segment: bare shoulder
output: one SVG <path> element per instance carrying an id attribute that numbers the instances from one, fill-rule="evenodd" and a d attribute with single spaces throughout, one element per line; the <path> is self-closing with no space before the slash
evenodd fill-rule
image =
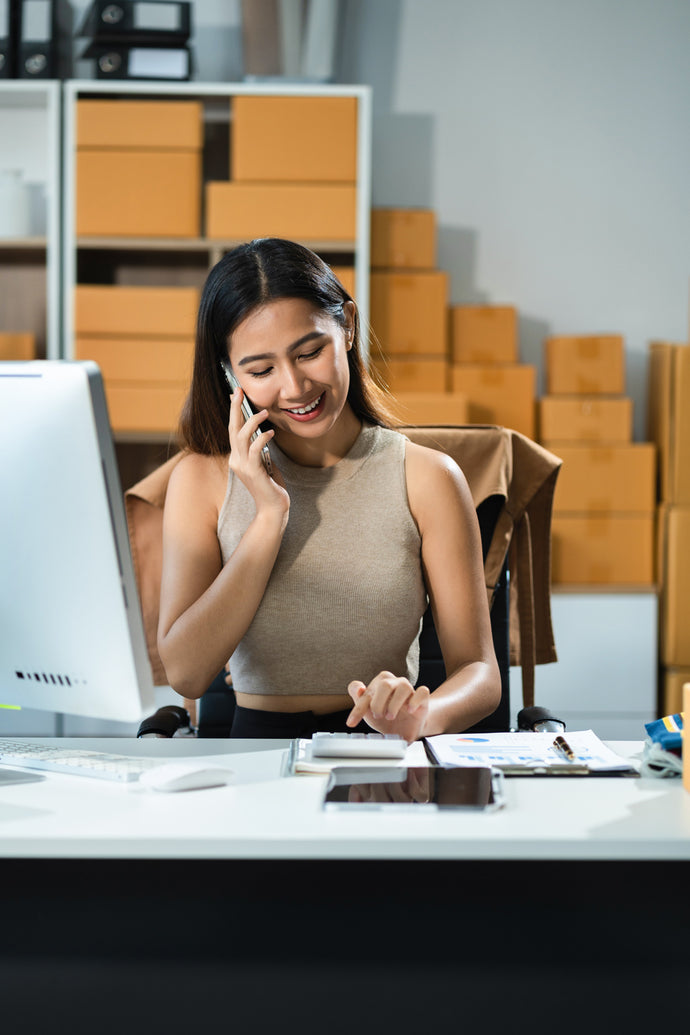
<path id="1" fill-rule="evenodd" d="M 227 485 L 228 473 L 227 457 L 209 456 L 190 452 L 181 458 L 171 473 L 166 496 L 166 503 L 170 500 L 175 506 L 184 505 L 185 501 L 193 502 L 196 509 L 204 509 L 208 508 L 219 511 L 223 501 Z"/>
<path id="2" fill-rule="evenodd" d="M 447 453 L 408 441 L 406 445 L 405 458 L 406 482 L 411 511 L 420 528 L 437 513 L 442 512 L 446 505 L 453 505 L 474 510 L 470 489 L 465 476 L 458 464 Z"/>
<path id="3" fill-rule="evenodd" d="M 432 489 L 469 492 L 467 481 L 460 467 L 449 455 L 442 451 L 408 441 L 405 452 L 406 474 L 409 489 L 424 491 Z"/>
<path id="4" fill-rule="evenodd" d="M 221 476 L 227 477 L 228 465 L 226 456 L 209 456 L 194 452 L 187 452 L 174 467 L 170 477 L 170 485 L 174 482 L 188 484 L 202 484 L 208 481 L 215 480 Z"/>

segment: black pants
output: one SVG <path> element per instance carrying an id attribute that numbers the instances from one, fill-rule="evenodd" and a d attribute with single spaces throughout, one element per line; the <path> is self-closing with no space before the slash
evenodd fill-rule
<path id="1" fill-rule="evenodd" d="M 351 709 L 324 714 L 307 711 L 293 713 L 261 710 L 236 705 L 230 736 L 234 738 L 259 739 L 280 739 L 309 738 L 316 732 L 355 732 L 362 733 L 371 732 L 371 728 L 362 720 L 355 728 L 346 727 L 346 721 Z"/>

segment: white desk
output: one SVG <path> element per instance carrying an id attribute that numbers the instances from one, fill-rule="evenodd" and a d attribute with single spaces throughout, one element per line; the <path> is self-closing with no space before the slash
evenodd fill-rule
<path id="1" fill-rule="evenodd" d="M 353 814 L 326 812 L 320 807 L 327 777 L 310 775 L 283 777 L 286 742 L 176 740 L 64 740 L 65 745 L 129 754 L 162 757 L 228 753 L 228 763 L 237 773 L 237 785 L 176 794 L 144 793 L 135 785 L 50 773 L 42 783 L 0 786 L 0 857 L 45 858 L 220 859 L 619 860 L 690 860 L 690 798 L 678 780 L 626 778 L 513 778 L 506 780 L 506 806 L 497 812 L 485 814 L 428 812 L 415 815 L 366 811 Z M 641 745 L 626 743 L 614 745 L 621 754 L 632 754 Z"/>
<path id="2" fill-rule="evenodd" d="M 558 1010 L 558 1033 L 641 1031 L 650 1027 L 663 1000 L 664 1023 L 687 1028 L 686 996 L 668 990 L 684 988 L 690 964 L 688 870 L 690 855 L 690 798 L 678 781 L 625 778 L 513 778 L 507 781 L 507 807 L 487 815 L 322 812 L 323 776 L 280 777 L 286 742 L 80 740 L 76 745 L 161 757 L 226 752 L 238 775 L 237 786 L 165 795 L 79 777 L 50 774 L 43 783 L 0 786 L 0 875 L 4 892 L 0 946 L 0 983 L 5 1015 L 15 1007 L 27 1021 L 25 1030 L 66 1027 L 73 1031 L 222 1031 L 275 1032 L 296 1012 L 327 1035 L 417 1032 L 460 1021 L 466 1031 L 532 1031 L 536 1012 Z M 331 917 L 337 935 L 314 933 L 312 921 Z M 637 745 L 615 745 L 623 754 Z"/>

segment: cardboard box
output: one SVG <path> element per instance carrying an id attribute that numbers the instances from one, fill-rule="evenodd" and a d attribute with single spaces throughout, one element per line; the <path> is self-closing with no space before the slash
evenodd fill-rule
<path id="1" fill-rule="evenodd" d="M 231 102 L 231 180 L 238 182 L 273 181 L 355 183 L 357 176 L 357 99 L 353 97 L 255 96 L 236 96 Z"/>
<path id="2" fill-rule="evenodd" d="M 684 725 L 690 712 L 690 708 L 683 706 L 683 688 L 686 683 L 690 686 L 690 667 L 677 669 L 673 668 L 665 669 L 662 674 L 660 709 L 661 715 L 670 715 L 685 711 Z"/>
<path id="3" fill-rule="evenodd" d="M 662 501 L 690 506 L 690 345 L 653 341 L 650 345 L 648 376 L 648 436 L 657 446 L 659 458 L 659 496 Z"/>
<path id="4" fill-rule="evenodd" d="M 331 266 L 332 271 L 340 282 L 347 293 L 354 299 L 355 297 L 355 271 L 354 267 L 348 266 Z"/>
<path id="5" fill-rule="evenodd" d="M 414 273 L 372 272 L 370 280 L 370 321 L 372 329 L 386 355 L 397 357 L 428 356 L 447 358 L 447 317 L 448 275 L 441 271 L 422 271 Z"/>
<path id="6" fill-rule="evenodd" d="M 356 190 L 354 186 L 329 183 L 234 183 L 218 181 L 206 184 L 206 233 L 210 239 L 249 239 L 265 236 L 275 236 L 299 240 L 347 242 L 352 245 L 356 236 Z"/>
<path id="7" fill-rule="evenodd" d="M 36 340 L 34 335 L 29 332 L 0 332 L 0 361 L 26 361 L 36 358 Z"/>
<path id="8" fill-rule="evenodd" d="M 81 150 L 76 154 L 76 236 L 151 237 L 198 237 L 200 232 L 201 174 L 201 154 L 197 151 Z"/>
<path id="9" fill-rule="evenodd" d="M 370 263 L 372 268 L 389 269 L 433 269 L 436 265 L 436 253 L 437 233 L 435 212 L 430 209 L 398 208 L 373 208 L 371 215 L 371 254 Z"/>
<path id="10" fill-rule="evenodd" d="M 563 336 L 547 338 L 545 342 L 545 358 L 547 394 L 579 394 L 583 395 L 610 394 L 617 395 L 625 393 L 625 366 L 623 337 L 618 335 Z"/>
<path id="11" fill-rule="evenodd" d="M 77 336 L 75 343 L 75 359 L 90 359 L 98 363 L 106 383 L 123 382 L 135 384 L 139 382 L 169 384 L 185 387 L 190 383 L 193 364 L 194 344 L 193 339 L 149 339 L 133 337 L 100 337 L 96 338 Z"/>
<path id="12" fill-rule="evenodd" d="M 564 443 L 588 442 L 595 443 L 628 443 L 632 440 L 633 418 L 633 403 L 629 396 L 543 396 L 538 402 L 539 428 L 538 433 L 541 442 L 548 446 Z"/>
<path id="13" fill-rule="evenodd" d="M 661 587 L 660 610 L 660 660 L 663 665 L 680 667 L 690 665 L 690 506 L 663 505 L 659 510 L 658 548 L 659 552 L 659 576 Z"/>
<path id="14" fill-rule="evenodd" d="M 111 100 L 83 99 L 78 101 L 76 107 L 76 140 L 78 148 L 130 149 L 200 150 L 203 143 L 203 107 L 201 102 L 173 100 L 133 100 L 124 98 Z"/>
<path id="15" fill-rule="evenodd" d="M 201 291 L 192 287 L 78 285 L 75 289 L 75 302 L 74 323 L 77 336 L 94 335 L 105 335 L 113 337 L 124 335 L 167 337 L 171 336 L 182 337 L 187 341 L 194 341 L 196 321 Z"/>
<path id="16" fill-rule="evenodd" d="M 563 461 L 554 497 L 554 513 L 572 512 L 595 513 L 636 513 L 653 514 L 655 509 L 656 465 L 656 449 L 652 443 L 637 443 L 617 446 L 591 445 L 563 445 L 557 451 Z"/>
<path id="17" fill-rule="evenodd" d="M 458 393 L 444 392 L 402 392 L 395 395 L 393 408 L 402 424 L 419 425 L 462 425 L 468 423 L 468 407 L 466 397 Z"/>
<path id="18" fill-rule="evenodd" d="M 451 368 L 450 390 L 466 394 L 468 401 L 469 422 L 479 424 L 495 424 L 510 428 L 532 439 L 535 435 L 536 367 L 526 364 L 504 365 L 487 365 L 453 364 Z"/>
<path id="19" fill-rule="evenodd" d="M 105 381 L 105 390 L 111 425 L 114 432 L 145 432 L 174 433 L 178 427 L 180 414 L 187 392 L 187 387 L 182 385 L 164 385 L 156 383 L 145 383 L 134 385 Z"/>
<path id="20" fill-rule="evenodd" d="M 78 285 L 75 289 L 75 359 L 93 359 L 98 364 L 103 374 L 111 424 L 115 432 L 175 432 L 192 373 L 196 317 L 200 291 L 191 287 Z"/>
<path id="21" fill-rule="evenodd" d="M 493 363 L 515 363 L 519 360 L 518 349 L 518 330 L 516 309 L 510 306 L 459 305 L 450 308 L 450 350 L 452 363 L 488 364 Z"/>
<path id="22" fill-rule="evenodd" d="M 554 584 L 652 585 L 654 581 L 654 515 L 610 515 L 554 514 L 552 521 L 552 580 Z"/>
<path id="23" fill-rule="evenodd" d="M 394 395 L 410 392 L 430 392 L 439 393 L 447 391 L 448 365 L 444 358 L 429 358 L 421 357 L 417 359 L 392 358 L 388 359 L 372 359 L 371 364 L 378 376 Z"/>

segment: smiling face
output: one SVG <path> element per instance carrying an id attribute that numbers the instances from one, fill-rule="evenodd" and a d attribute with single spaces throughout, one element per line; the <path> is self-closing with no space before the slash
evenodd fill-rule
<path id="1" fill-rule="evenodd" d="M 236 327 L 229 340 L 229 358 L 237 379 L 256 410 L 265 408 L 276 433 L 276 442 L 285 453 L 298 462 L 312 464 L 332 462 L 350 449 L 361 425 L 347 402 L 350 378 L 347 354 L 352 344 L 353 303 L 344 304 L 344 325 L 303 299 L 284 298 L 271 301 L 257 308 Z"/>

